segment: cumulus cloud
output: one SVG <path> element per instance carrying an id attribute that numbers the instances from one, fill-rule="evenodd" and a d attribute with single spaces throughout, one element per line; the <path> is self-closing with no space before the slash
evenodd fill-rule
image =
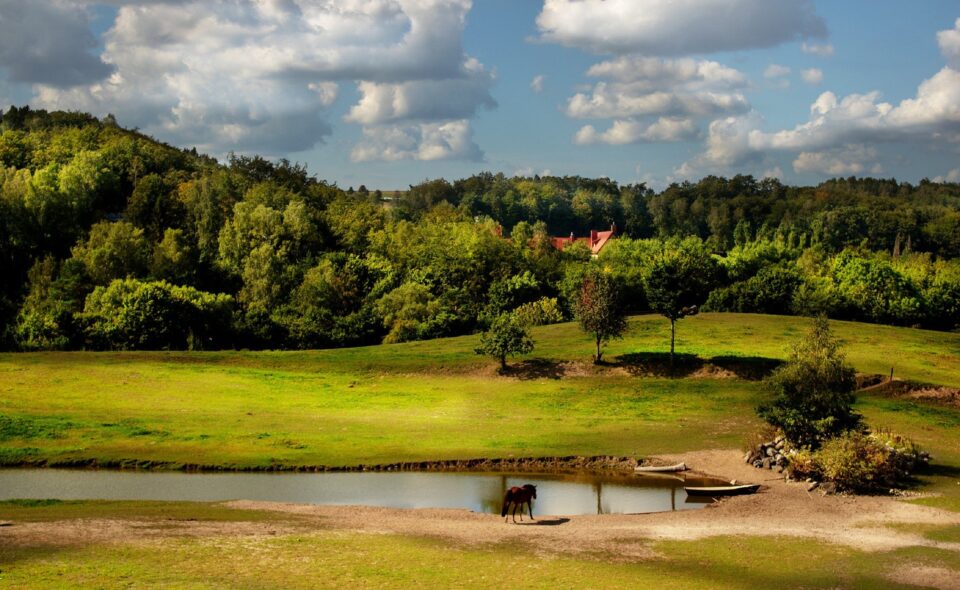
<path id="1" fill-rule="evenodd" d="M 364 139 L 352 150 L 351 159 L 355 162 L 377 160 L 394 161 L 408 159 L 422 160 L 461 159 L 479 161 L 483 156 L 479 148 L 472 140 L 472 130 L 468 120 L 459 120 L 439 123 L 425 123 L 410 125 L 363 128 Z"/>
<path id="2" fill-rule="evenodd" d="M 587 76 L 609 78 L 596 83 L 588 92 L 577 93 L 567 101 L 563 111 L 571 118 L 614 119 L 610 128 L 599 133 L 593 125 L 583 126 L 574 138 L 575 142 L 583 145 L 597 143 L 623 144 L 638 142 L 680 141 L 696 137 L 699 133 L 697 120 L 733 113 L 742 113 L 750 110 L 749 102 L 739 90 L 747 85 L 747 79 L 741 72 L 712 61 L 688 59 L 667 59 L 625 56 L 595 64 L 587 72 Z"/>
<path id="3" fill-rule="evenodd" d="M 793 169 L 799 173 L 810 172 L 830 176 L 840 176 L 861 175 L 867 173 L 877 175 L 883 172 L 882 166 L 876 161 L 878 156 L 876 148 L 861 145 L 850 145 L 817 152 L 801 152 L 793 162 Z"/>
<path id="4" fill-rule="evenodd" d="M 938 32 L 937 37 L 938 43 L 942 54 L 954 64 L 960 67 L 960 18 L 958 18 L 953 29 Z"/>
<path id="5" fill-rule="evenodd" d="M 16 83 L 45 84 L 60 88 L 66 88 L 103 79 L 111 73 L 112 67 L 94 54 L 97 43 L 89 28 L 90 16 L 83 6 L 64 0 L 42 2 L 15 0 L 0 0 L 0 69 L 5 70 L 10 81 Z"/>
<path id="6" fill-rule="evenodd" d="M 545 76 L 541 74 L 542 75 L 537 75 L 531 80 L 530 84 L 530 88 L 536 93 L 541 93 L 544 88 Z"/>
<path id="7" fill-rule="evenodd" d="M 882 169 L 872 146 L 876 144 L 920 142 L 929 145 L 960 143 L 960 71 L 946 67 L 920 84 L 915 97 L 904 100 L 896 105 L 881 101 L 879 93 L 853 94 L 840 98 L 831 92 L 823 92 L 811 106 L 809 120 L 792 128 L 771 132 L 762 131 L 762 119 L 757 112 L 715 120 L 709 127 L 705 151 L 679 168 L 677 172 L 707 171 L 716 172 L 763 160 L 765 154 L 771 152 L 799 153 L 793 165 L 796 170 L 834 175 L 839 174 L 879 173 Z"/>
<path id="8" fill-rule="evenodd" d="M 536 20 L 542 40 L 602 53 L 633 53 L 654 56 L 676 56 L 769 47 L 792 41 L 826 37 L 827 29 L 810 0 L 647 0 L 641 3 L 634 0 L 546 0 Z"/>
<path id="9" fill-rule="evenodd" d="M 460 41 L 470 0 L 328 0 L 235 0 L 213 4 L 198 0 L 116 2 L 119 7 L 115 24 L 104 36 L 103 60 L 114 72 L 99 82 L 65 90 L 46 84 L 37 88 L 38 102 L 44 106 L 81 109 L 99 113 L 113 112 L 122 123 L 139 127 L 168 141 L 221 153 L 228 150 L 261 151 L 277 154 L 308 149 L 329 134 L 328 111 L 345 83 L 357 83 L 361 98 L 346 117 L 349 121 L 383 129 L 364 129 L 365 137 L 400 136 L 433 143 L 409 151 L 435 159 L 437 153 L 467 153 L 436 149 L 436 129 L 472 116 L 479 108 L 496 106 L 489 92 L 493 77 L 481 64 L 465 55 Z M 373 159 L 367 142 L 364 159 Z M 68 0 L 45 0 L 49 5 Z"/>
<path id="10" fill-rule="evenodd" d="M 940 176 L 935 177 L 932 181 L 936 183 L 960 183 L 960 168 L 956 168 L 949 171 L 946 175 Z"/>
<path id="11" fill-rule="evenodd" d="M 814 85 L 818 85 L 822 82 L 823 78 L 823 73 L 820 69 L 816 68 L 809 68 L 801 71 L 801 77 L 807 84 Z"/>
<path id="12" fill-rule="evenodd" d="M 368 125 L 410 120 L 421 120 L 428 121 L 458 119 L 472 117 L 480 107 L 493 108 L 496 104 L 489 92 L 495 78 L 475 60 L 467 61 L 463 77 L 441 80 L 421 80 L 399 83 L 361 82 L 358 87 L 362 97 L 346 116 L 344 120 Z"/>
<path id="13" fill-rule="evenodd" d="M 642 142 L 674 142 L 696 138 L 699 133 L 698 127 L 692 119 L 685 118 L 662 117 L 651 123 L 647 123 L 631 120 L 616 120 L 607 131 L 599 132 L 591 125 L 584 126 L 576 134 L 574 140 L 576 144 L 585 145 L 597 143 L 605 143 L 613 145 L 619 145 Z"/>
<path id="14" fill-rule="evenodd" d="M 832 44 L 820 44 L 803 42 L 800 49 L 805 53 L 822 57 L 831 57 L 834 53 L 834 48 Z"/>
<path id="15" fill-rule="evenodd" d="M 770 79 L 788 76 L 792 71 L 790 67 L 777 64 L 770 64 L 764 71 L 764 77 Z"/>

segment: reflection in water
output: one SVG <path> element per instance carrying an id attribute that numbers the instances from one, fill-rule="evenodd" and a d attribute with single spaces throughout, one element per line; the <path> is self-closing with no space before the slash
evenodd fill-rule
<path id="1" fill-rule="evenodd" d="M 534 502 L 534 516 L 658 512 L 703 507 L 701 499 L 687 498 L 683 485 L 717 485 L 717 481 L 676 476 L 656 477 L 630 475 L 601 477 L 592 475 L 450 473 L 424 472 L 358 473 L 174 473 L 32 469 L 0 469 L 0 500 L 19 498 L 191 501 L 219 501 L 235 499 L 321 504 L 385 506 L 399 508 L 463 508 L 480 512 L 499 514 L 505 492 L 509 487 L 532 483 L 538 487 L 538 497 Z"/>

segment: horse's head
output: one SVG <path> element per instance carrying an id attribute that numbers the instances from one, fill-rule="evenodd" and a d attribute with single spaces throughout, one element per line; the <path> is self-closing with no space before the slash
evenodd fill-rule
<path id="1" fill-rule="evenodd" d="M 537 498 L 536 490 L 536 486 L 532 484 L 527 484 L 523 487 L 530 491 L 532 495 L 532 498 Z"/>

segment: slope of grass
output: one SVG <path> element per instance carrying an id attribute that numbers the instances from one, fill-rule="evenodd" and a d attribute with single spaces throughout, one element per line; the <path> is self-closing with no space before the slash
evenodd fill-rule
<path id="1" fill-rule="evenodd" d="M 640 456 L 710 447 L 735 447 L 757 423 L 752 410 L 762 394 L 756 382 L 734 379 L 632 377 L 629 365 L 595 369 L 588 364 L 591 341 L 572 323 L 536 329 L 538 363 L 513 377 L 497 377 L 490 361 L 473 355 L 475 336 L 387 346 L 302 352 L 118 353 L 0 354 L 0 463 L 68 464 L 91 460 L 111 465 L 126 461 L 252 468 L 313 465 L 348 465 L 493 456 L 631 454 Z M 960 335 L 841 322 L 833 324 L 853 363 L 862 371 L 880 371 L 894 361 L 898 375 L 925 381 L 960 384 Z M 808 326 L 803 319 L 739 314 L 706 314 L 681 321 L 679 349 L 704 358 L 733 357 L 784 358 L 789 346 Z M 866 397 L 863 403 L 871 420 L 916 436 L 920 442 L 960 463 L 957 439 L 958 411 Z M 611 344 L 606 357 L 616 364 L 637 354 L 661 353 L 666 349 L 667 324 L 660 317 L 633 317 L 629 337 Z M 572 367 L 557 362 L 580 361 Z"/>

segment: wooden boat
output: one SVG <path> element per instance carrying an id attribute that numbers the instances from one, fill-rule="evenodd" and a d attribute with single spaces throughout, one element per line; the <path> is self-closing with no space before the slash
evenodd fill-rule
<path id="1" fill-rule="evenodd" d="M 639 466 L 635 468 L 635 472 L 644 473 L 661 473 L 678 472 L 687 470 L 685 463 L 680 463 L 672 466 Z"/>
<path id="2" fill-rule="evenodd" d="M 716 486 L 708 487 L 683 487 L 687 494 L 691 496 L 727 496 L 753 494 L 760 488 L 760 484 L 749 484 L 745 485 Z"/>

